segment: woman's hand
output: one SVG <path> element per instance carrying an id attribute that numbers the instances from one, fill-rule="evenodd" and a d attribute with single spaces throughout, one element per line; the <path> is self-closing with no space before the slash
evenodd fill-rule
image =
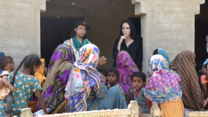
<path id="1" fill-rule="evenodd" d="M 118 46 L 117 47 L 118 51 L 120 51 L 121 43 L 122 43 L 125 38 L 126 40 L 126 37 L 125 36 L 121 36 L 119 42 L 118 41 Z"/>
<path id="2" fill-rule="evenodd" d="M 99 57 L 98 67 L 99 67 L 105 64 L 107 59 L 103 56 L 100 58 Z"/>
<path id="3" fill-rule="evenodd" d="M 120 45 L 122 43 L 125 38 L 126 40 L 126 37 L 125 36 L 121 36 L 119 41 Z"/>

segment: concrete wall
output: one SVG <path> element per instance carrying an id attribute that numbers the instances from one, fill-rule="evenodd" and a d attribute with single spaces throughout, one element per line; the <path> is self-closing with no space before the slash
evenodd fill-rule
<path id="1" fill-rule="evenodd" d="M 35 54 L 40 55 L 40 14 L 41 8 L 44 12 L 45 8 L 45 0 L 0 0 L 0 51 L 4 52 L 5 54 L 10 56 L 13 57 L 16 64 L 15 66 L 17 67 L 24 57 L 29 54 Z"/>
<path id="2" fill-rule="evenodd" d="M 117 0 L 114 2 L 109 3 L 109 0 L 86 0 L 88 1 L 79 0 L 75 1 L 76 5 L 72 7 L 71 3 L 74 1 L 70 0 L 52 0 L 48 2 L 47 3 L 47 8 L 46 12 L 42 13 L 41 16 L 73 16 L 71 17 L 78 16 L 83 16 L 86 22 L 90 27 L 91 28 L 87 33 L 90 41 L 98 46 L 101 52 L 101 56 L 106 56 L 107 60 L 107 64 L 102 67 L 107 68 L 112 67 L 113 63 L 112 52 L 115 39 L 119 37 L 120 29 L 120 25 L 123 20 L 128 19 L 128 17 L 139 17 L 134 15 L 134 5 L 132 5 L 130 0 Z"/>
<path id="3" fill-rule="evenodd" d="M 144 40 L 143 41 L 144 55 L 143 68 L 146 69 L 147 67 L 148 58 L 152 55 L 153 50 L 157 48 L 164 48 L 167 52 L 169 55 L 171 60 L 178 54 L 182 51 L 185 50 L 190 50 L 194 52 L 195 43 L 195 14 L 199 14 L 199 5 L 205 2 L 204 0 L 132 0 L 132 3 L 136 5 L 136 9 L 135 14 L 141 16 L 141 20 L 142 30 L 141 34 Z"/>

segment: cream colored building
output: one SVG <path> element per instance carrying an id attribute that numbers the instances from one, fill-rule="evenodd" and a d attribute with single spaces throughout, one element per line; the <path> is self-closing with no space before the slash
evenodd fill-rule
<path id="1" fill-rule="evenodd" d="M 111 67 L 113 63 L 112 52 L 115 39 L 119 37 L 120 23 L 124 20 L 129 18 L 133 20 L 137 28 L 143 39 L 143 71 L 146 71 L 147 61 L 155 48 L 164 48 L 170 56 L 171 61 L 178 53 L 184 50 L 190 50 L 197 53 L 197 61 L 202 61 L 207 57 L 205 46 L 206 46 L 205 37 L 208 33 L 206 31 L 208 28 L 208 17 L 207 13 L 208 9 L 208 3 L 204 4 L 206 0 L 52 0 L 48 1 L 44 0 L 0 0 L 0 50 L 6 54 L 12 56 L 15 60 L 17 66 L 25 56 L 29 54 L 37 54 L 45 58 L 49 57 L 58 45 L 62 42 L 67 39 L 70 32 L 73 28 L 73 22 L 82 19 L 92 28 L 87 32 L 89 40 L 100 48 L 101 54 L 102 55 L 107 57 L 107 64 L 102 67 L 106 68 Z M 201 8 L 201 15 L 200 12 L 200 6 Z"/>

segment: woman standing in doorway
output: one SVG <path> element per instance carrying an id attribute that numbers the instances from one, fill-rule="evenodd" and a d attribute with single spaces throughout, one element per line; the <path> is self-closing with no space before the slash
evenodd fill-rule
<path id="1" fill-rule="evenodd" d="M 132 21 L 127 19 L 128 20 L 124 20 L 121 24 L 120 33 L 120 37 L 117 39 L 116 40 L 114 44 L 113 53 L 114 62 L 113 67 L 116 67 L 116 61 L 117 55 L 120 51 L 124 50 L 128 52 L 135 63 L 139 69 L 141 71 L 142 71 L 142 67 L 143 51 L 142 42 L 142 38 L 136 34 L 136 29 Z"/>
<path id="2" fill-rule="evenodd" d="M 73 31 L 72 31 L 70 35 L 71 39 L 65 41 L 64 44 L 66 44 L 72 47 L 75 57 L 76 60 L 79 60 L 79 52 L 80 48 L 87 44 L 91 43 L 90 42 L 87 38 L 87 36 L 86 31 L 90 29 L 90 28 L 86 23 L 82 21 L 79 21 L 75 24 L 74 29 Z M 104 56 L 99 59 L 98 67 L 101 66 L 106 63 L 106 59 Z"/>

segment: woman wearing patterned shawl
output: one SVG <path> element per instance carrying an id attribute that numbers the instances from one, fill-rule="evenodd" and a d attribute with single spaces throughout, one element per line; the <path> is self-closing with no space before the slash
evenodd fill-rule
<path id="1" fill-rule="evenodd" d="M 99 81 L 103 80 L 100 74 L 96 69 L 97 65 L 98 65 L 99 55 L 99 51 L 98 47 L 92 44 L 87 44 L 81 48 L 79 52 L 80 54 L 80 59 L 75 62 L 72 70 L 72 74 L 70 76 L 67 84 L 65 97 L 68 101 L 67 111 L 70 112 L 79 112 L 89 110 L 94 110 L 120 108 L 125 108 L 127 107 L 125 103 L 124 97 L 122 97 L 122 95 L 121 91 L 117 88 L 110 88 L 112 89 L 107 91 L 107 87 Z"/>
<path id="2" fill-rule="evenodd" d="M 180 85 L 181 85 L 183 92 L 182 98 L 185 108 L 187 108 L 190 110 L 198 111 L 202 111 L 204 107 L 203 93 L 200 87 L 196 70 L 195 69 L 196 64 L 195 61 L 195 55 L 193 52 L 189 51 L 184 51 L 177 55 L 176 58 L 171 62 L 170 67 L 170 69 L 174 70 L 176 72 L 180 75 L 181 79 Z"/>
<path id="3" fill-rule="evenodd" d="M 159 55 L 155 55 L 151 57 L 148 64 L 148 68 L 151 76 L 145 88 L 145 92 L 144 93 L 146 97 L 147 98 L 152 101 L 159 103 L 162 110 L 162 117 L 183 117 L 184 115 L 184 108 L 183 103 L 181 99 L 182 94 L 182 90 L 179 84 L 180 80 L 180 76 L 176 73 L 168 68 L 168 63 L 167 61 L 163 56 Z"/>
<path id="4" fill-rule="evenodd" d="M 129 54 L 125 51 L 122 51 L 118 53 L 117 57 L 116 61 L 117 59 L 117 69 L 119 72 L 120 76 L 118 84 L 121 85 L 125 92 L 125 99 L 127 104 L 129 104 L 131 100 L 134 100 L 134 90 L 133 85 L 130 78 L 131 76 L 134 72 L 138 72 L 139 70 L 134 62 L 131 58 Z"/>
<path id="5" fill-rule="evenodd" d="M 65 88 L 70 75 L 74 60 L 74 56 L 70 46 L 69 46 L 65 44 L 62 44 L 57 47 L 52 56 L 49 64 L 47 77 L 45 83 L 43 90 L 43 94 L 46 104 L 47 108 L 49 108 L 51 109 L 49 113 L 51 114 L 59 112 L 63 112 L 65 100 L 64 96 L 65 92 Z"/>
<path id="6" fill-rule="evenodd" d="M 153 55 L 154 55 L 158 54 L 163 56 L 168 62 L 168 65 L 170 65 L 170 61 L 168 53 L 163 49 L 161 48 L 157 48 L 159 49 L 155 49 L 153 53 Z"/>
<path id="7" fill-rule="evenodd" d="M 161 48 L 157 48 L 159 49 L 155 49 L 153 52 L 153 56 L 154 55 L 158 54 L 163 56 L 168 62 L 168 65 L 170 65 L 170 61 L 168 53 L 163 49 Z M 147 69 L 147 73 L 148 75 L 147 76 L 151 77 L 149 70 L 150 69 Z M 148 58 L 150 59 L 152 57 Z M 149 61 L 149 60 L 148 60 L 148 61 Z"/>

